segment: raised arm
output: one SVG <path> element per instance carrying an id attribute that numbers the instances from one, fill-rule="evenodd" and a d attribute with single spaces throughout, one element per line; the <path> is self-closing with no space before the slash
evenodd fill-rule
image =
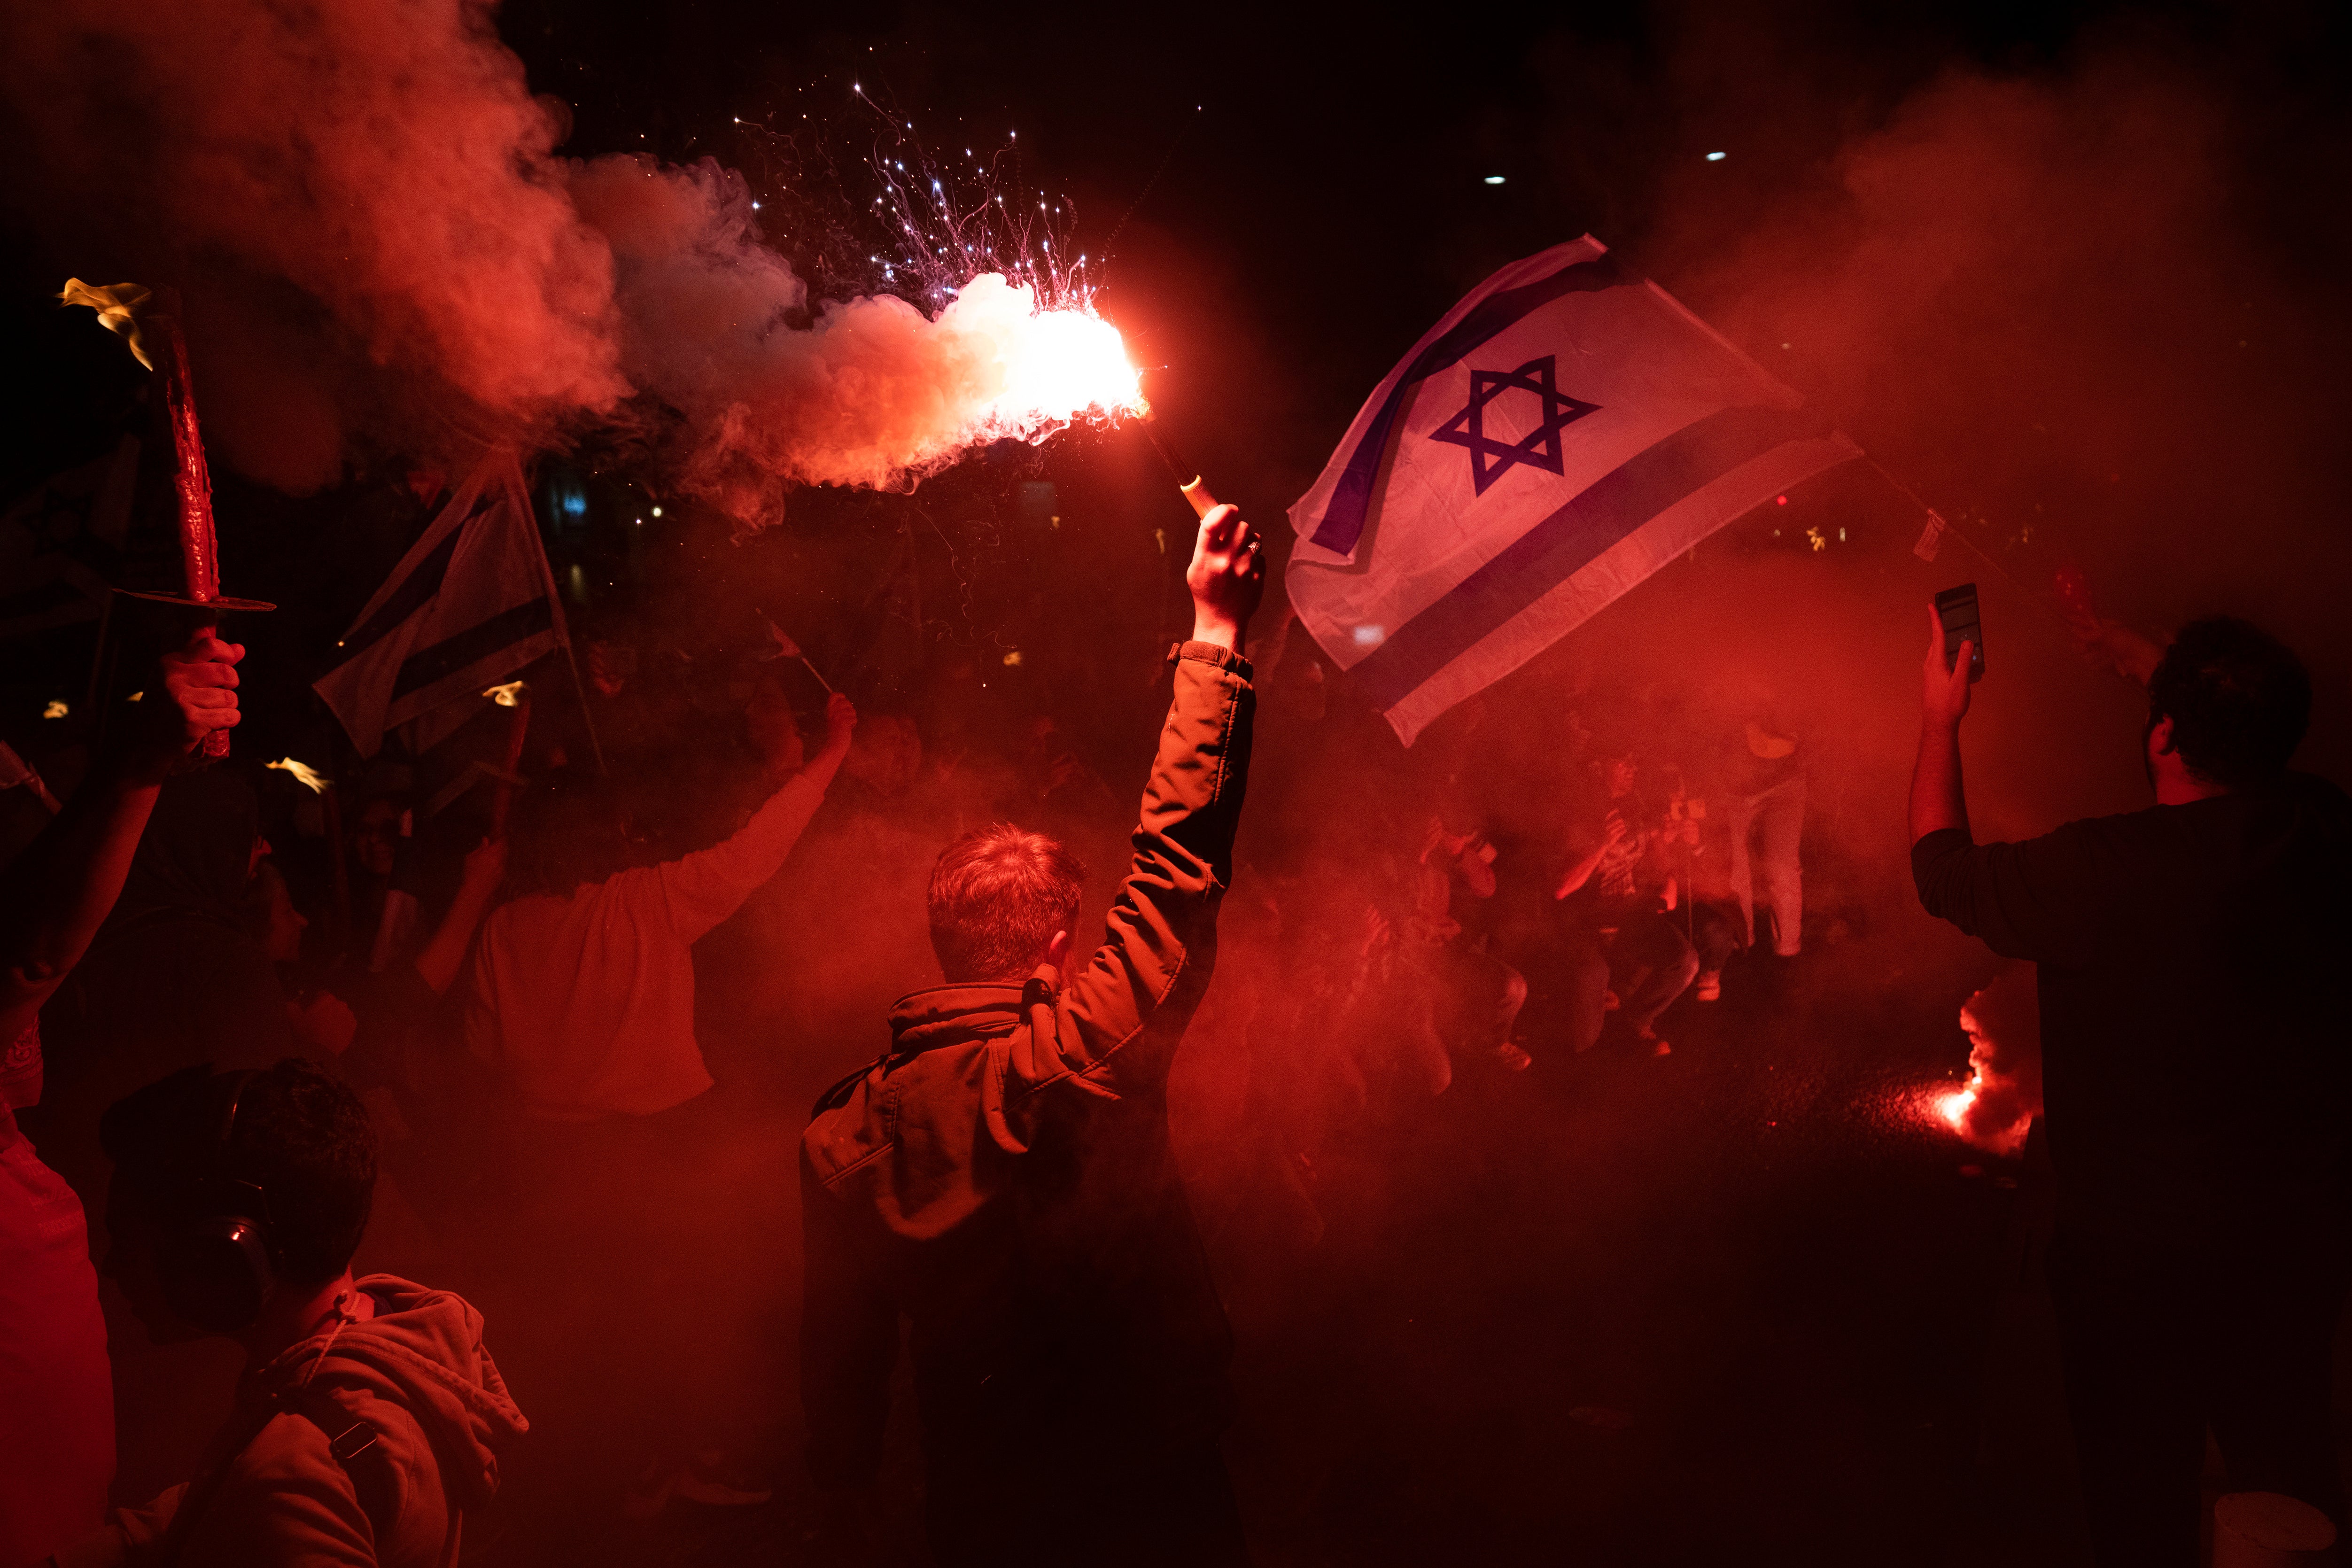
<path id="1" fill-rule="evenodd" d="M 466 856 L 459 889 L 438 927 L 414 962 L 416 971 L 436 995 L 446 992 L 457 974 L 480 921 L 488 910 L 504 878 L 507 860 L 507 840 L 502 837 L 486 840 Z"/>
<path id="2" fill-rule="evenodd" d="M 163 701 L 143 705 L 121 744 L 103 756 L 93 774 L 0 880 L 0 909 L 8 911 L 0 976 L 0 1044 L 15 1040 L 34 1025 L 39 1009 L 86 951 L 119 895 L 163 781 L 205 735 L 238 723 L 236 666 L 244 647 L 221 642 L 207 628 L 158 662 Z"/>
<path id="3" fill-rule="evenodd" d="M 1213 963 L 1215 912 L 1232 877 L 1232 853 L 1245 784 L 1255 705 L 1249 668 L 1238 652 L 1264 585 L 1259 536 L 1230 506 L 1220 506 L 1202 519 L 1187 579 L 1195 605 L 1193 637 L 1175 651 L 1173 697 L 1145 789 L 1130 870 L 1107 916 L 1107 940 L 1060 994 L 1055 1037 L 1059 1061 L 1034 1064 L 1034 1072 L 1076 1072 L 1112 1093 L 1150 1086 L 1165 1074 L 1165 1051 L 1132 1062 L 1121 1053 L 1150 1027 L 1157 1040 L 1172 1046 L 1204 989 Z"/>
<path id="4" fill-rule="evenodd" d="M 691 943 L 731 915 L 750 895 L 777 873 L 814 814 L 848 752 L 857 721 L 853 704 L 837 692 L 827 701 L 827 737 L 821 750 L 755 812 L 744 827 L 721 843 L 650 869 L 622 873 L 625 878 L 651 878 L 657 887 L 676 935 Z"/>
<path id="5" fill-rule="evenodd" d="M 1942 625 L 1931 605 L 1928 614 L 1931 633 L 1923 668 L 1922 729 L 1910 794 L 1908 816 L 1910 839 L 1915 846 L 1932 833 L 1955 829 L 1966 836 L 1969 827 L 1963 789 L 1958 741 L 1959 726 L 1969 709 L 1971 690 L 1968 673 L 1974 648 L 1965 640 L 1948 669 L 1944 662 Z"/>
<path id="6" fill-rule="evenodd" d="M 1556 900 L 1565 900 L 1583 887 L 1597 869 L 1601 861 L 1609 849 L 1622 840 L 1630 831 L 1621 814 L 1612 812 L 1607 817 L 1601 832 L 1591 848 L 1574 858 L 1566 868 L 1553 894 Z"/>

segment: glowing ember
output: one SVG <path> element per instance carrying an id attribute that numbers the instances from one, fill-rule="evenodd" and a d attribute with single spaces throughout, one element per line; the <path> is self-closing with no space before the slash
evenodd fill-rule
<path id="1" fill-rule="evenodd" d="M 315 794 L 323 794 L 328 785 L 326 780 L 311 767 L 289 756 L 265 764 L 268 769 L 284 772 Z"/>
<path id="2" fill-rule="evenodd" d="M 516 708 L 527 688 L 525 681 L 518 680 L 491 687 L 481 694 L 489 699 L 498 706 L 508 708 Z"/>

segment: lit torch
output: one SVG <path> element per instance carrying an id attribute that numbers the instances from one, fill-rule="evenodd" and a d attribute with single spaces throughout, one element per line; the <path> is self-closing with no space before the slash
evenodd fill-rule
<path id="1" fill-rule="evenodd" d="M 511 710 L 502 771 L 491 803 L 489 837 L 493 839 L 504 838 L 513 799 L 522 782 L 520 771 L 530 717 L 530 697 L 528 683 L 519 679 L 487 689 L 482 694 L 496 705 Z"/>
<path id="2" fill-rule="evenodd" d="M 185 594 L 138 593 L 131 596 L 185 606 L 196 612 L 190 631 L 214 631 L 222 610 L 267 611 L 276 607 L 266 602 L 228 597 L 220 595 L 217 546 L 207 467 L 194 404 L 187 353 L 179 323 L 176 293 L 167 289 L 159 300 L 150 290 L 132 283 L 99 288 L 70 278 L 58 297 L 65 305 L 86 305 L 97 310 L 100 322 L 122 336 L 139 363 L 160 374 L 176 455 L 175 483 Z M 226 729 L 210 731 L 204 740 L 204 755 L 217 759 L 229 753 L 229 734 Z M 153 329 L 159 341 L 152 353 L 142 329 Z"/>

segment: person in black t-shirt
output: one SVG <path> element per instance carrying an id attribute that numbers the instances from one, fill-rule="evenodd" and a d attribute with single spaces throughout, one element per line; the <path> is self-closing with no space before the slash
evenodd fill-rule
<path id="1" fill-rule="evenodd" d="M 2072 823 L 2023 844 L 1973 844 L 1961 786 L 1958 730 L 1969 705 L 1968 649 L 1948 670 L 1935 629 L 1926 659 L 1923 731 L 1909 805 L 1915 878 L 1923 905 L 2004 955 L 2038 962 L 2047 1131 L 2059 1201 L 2050 1273 L 2088 1511 L 2100 1563 L 2155 1568 L 2199 1562 L 2199 1479 L 2209 1427 L 2228 1462 L 2231 1489 L 2284 1492 L 2345 1517 L 2330 1430 L 2330 1339 L 2346 1300 L 2347 1142 L 2352 1142 L 2352 1062 L 2336 983 L 2352 922 L 2339 893 L 2352 867 L 2352 801 L 2328 782 L 2287 771 L 2309 720 L 2311 681 L 2294 653 L 2245 622 L 2215 617 L 2185 626 L 2149 675 L 2144 760 L 2157 804 L 2137 813 Z"/>

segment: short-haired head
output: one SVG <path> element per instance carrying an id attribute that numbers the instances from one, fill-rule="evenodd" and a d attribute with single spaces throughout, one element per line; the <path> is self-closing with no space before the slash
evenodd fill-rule
<path id="1" fill-rule="evenodd" d="M 225 1183 L 257 1188 L 268 1232 L 272 1267 L 279 1279 L 297 1287 L 323 1285 L 349 1267 L 367 1226 L 377 1171 L 376 1143 L 368 1113 L 352 1089 L 299 1058 L 289 1058 L 268 1068 L 243 1075 L 215 1074 L 208 1066 L 184 1069 L 129 1095 L 104 1112 L 100 1124 L 100 1145 L 115 1164 L 118 1186 L 153 1220 L 167 1222 L 188 1216 Z"/>
<path id="2" fill-rule="evenodd" d="M 2299 658 L 2281 642 L 2244 620 L 2215 616 L 2183 626 L 2149 679 L 2150 723 L 2170 720 L 2172 746 L 2191 773 L 2232 790 L 2263 784 L 2283 773 L 2307 730 L 2312 700 L 2311 679 Z"/>
<path id="3" fill-rule="evenodd" d="M 930 877 L 927 899 L 929 929 L 935 952 L 950 984 L 1022 981 L 1046 961 L 1056 936 L 1074 931 L 1083 889 L 1084 868 L 1065 846 L 1048 836 L 1008 824 L 994 824 L 965 835 L 942 852 Z"/>

